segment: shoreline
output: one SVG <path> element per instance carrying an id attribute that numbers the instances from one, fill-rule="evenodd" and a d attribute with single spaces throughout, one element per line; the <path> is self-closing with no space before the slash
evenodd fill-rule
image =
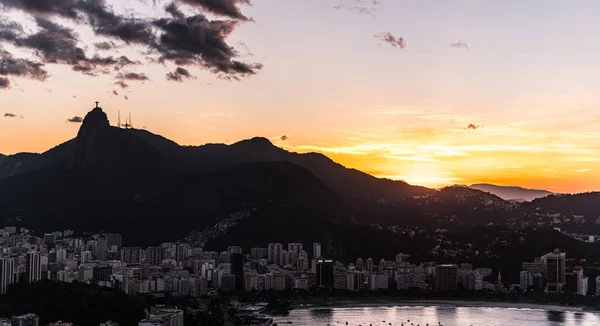
<path id="1" fill-rule="evenodd" d="M 522 302 L 507 302 L 485 301 L 477 300 L 473 301 L 463 300 L 398 300 L 391 299 L 383 300 L 336 300 L 334 299 L 326 303 L 320 302 L 308 303 L 294 306 L 291 310 L 300 309 L 340 308 L 388 307 L 446 307 L 451 308 L 464 307 L 485 308 L 526 309 L 565 312 L 591 312 L 600 313 L 600 311 L 590 308 L 574 306 L 567 306 L 548 304 L 542 304 Z"/>

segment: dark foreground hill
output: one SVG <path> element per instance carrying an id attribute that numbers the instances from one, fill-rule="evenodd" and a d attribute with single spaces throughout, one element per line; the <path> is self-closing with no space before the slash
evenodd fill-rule
<path id="1" fill-rule="evenodd" d="M 8 318 L 14 315 L 20 315 L 28 313 L 34 313 L 40 315 L 40 325 L 46 325 L 52 322 L 61 321 L 83 326 L 96 326 L 103 322 L 113 321 L 125 326 L 137 326 L 139 321 L 145 317 L 145 302 L 137 297 L 130 296 L 119 290 L 103 287 L 74 282 L 75 283 L 43 281 L 31 284 L 23 283 L 9 285 L 7 294 L 0 296 L 0 315 Z"/>

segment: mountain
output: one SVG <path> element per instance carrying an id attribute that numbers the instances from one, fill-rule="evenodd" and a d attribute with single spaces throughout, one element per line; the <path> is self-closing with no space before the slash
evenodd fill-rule
<path id="1" fill-rule="evenodd" d="M 528 189 L 520 187 L 514 186 L 500 186 L 489 184 L 474 184 L 469 187 L 475 189 L 486 192 L 491 193 L 505 200 L 516 201 L 520 202 L 525 201 L 531 201 L 535 199 L 547 196 L 552 194 L 551 192 L 543 190 Z"/>
<path id="2" fill-rule="evenodd" d="M 393 251 L 399 249 L 398 236 L 385 227 L 461 228 L 507 220 L 513 206 L 493 195 L 469 188 L 446 188 L 439 191 L 411 185 L 404 182 L 376 178 L 360 171 L 346 168 L 323 155 L 314 153 L 300 154 L 278 148 L 265 138 L 257 137 L 230 145 L 210 144 L 199 146 L 181 146 L 170 140 L 143 130 L 112 127 L 101 108 L 94 108 L 86 116 L 76 137 L 42 154 L 25 153 L 8 156 L 0 161 L 0 225 L 19 225 L 41 232 L 72 228 L 77 232 L 118 232 L 124 235 L 125 242 L 142 246 L 180 239 L 193 230 L 207 235 L 202 240 L 210 246 L 218 246 L 226 241 L 249 245 L 264 245 L 271 241 L 297 239 L 327 243 L 335 255 L 352 255 L 372 249 L 376 245 Z"/>
<path id="3" fill-rule="evenodd" d="M 586 192 L 588 193 L 572 194 L 560 194 L 550 195 L 546 197 L 533 200 L 531 203 L 526 203 L 522 206 L 534 209 L 540 209 L 547 212 L 558 213 L 569 215 L 583 215 L 589 218 L 595 222 L 598 217 L 600 217 L 600 192 Z"/>

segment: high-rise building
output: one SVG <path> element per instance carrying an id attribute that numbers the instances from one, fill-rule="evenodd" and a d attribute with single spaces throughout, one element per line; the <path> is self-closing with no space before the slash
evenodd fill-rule
<path id="1" fill-rule="evenodd" d="M 243 254 L 239 253 L 233 253 L 230 255 L 231 265 L 231 273 L 235 278 L 235 290 L 240 291 L 244 290 L 244 259 Z"/>
<path id="2" fill-rule="evenodd" d="M 597 276 L 596 279 L 596 296 L 600 295 L 600 276 Z"/>
<path id="3" fill-rule="evenodd" d="M 121 248 L 122 246 L 122 238 L 121 234 L 106 234 L 106 238 L 107 246 L 109 249 L 113 247 L 114 246 L 116 246 L 117 250 Z"/>
<path id="4" fill-rule="evenodd" d="M 356 266 L 356 270 L 361 271 L 364 269 L 364 262 L 362 258 L 358 258 L 356 261 L 355 268 Z"/>
<path id="5" fill-rule="evenodd" d="M 322 255 L 321 244 L 316 242 L 313 242 L 313 259 L 322 258 Z"/>
<path id="6" fill-rule="evenodd" d="M 103 282 L 110 281 L 110 278 L 112 274 L 112 266 L 110 265 L 104 265 L 100 266 L 94 266 L 93 269 L 93 278 L 92 278 L 94 282 Z"/>
<path id="7" fill-rule="evenodd" d="M 14 259 L 10 258 L 0 258 L 0 294 L 6 294 L 8 286 L 13 283 L 14 279 Z"/>
<path id="8" fill-rule="evenodd" d="M 26 274 L 27 282 L 30 283 L 36 282 L 41 280 L 41 256 L 39 252 L 29 252 L 26 256 Z"/>
<path id="9" fill-rule="evenodd" d="M 231 254 L 235 254 L 233 253 L 239 254 L 237 253 L 242 254 L 243 252 L 242 247 L 240 246 L 228 246 L 228 252 Z"/>
<path id="10" fill-rule="evenodd" d="M 122 261 L 128 264 L 140 264 L 142 259 L 142 249 L 138 247 L 125 247 L 121 249 L 121 261 Z"/>
<path id="11" fill-rule="evenodd" d="M 91 261 L 92 261 L 92 252 L 90 251 L 83 251 L 81 254 L 81 259 L 80 257 L 81 263 L 87 263 Z"/>
<path id="12" fill-rule="evenodd" d="M 531 272 L 527 271 L 521 271 L 520 274 L 520 286 L 521 290 L 526 291 L 529 287 L 533 285 L 533 276 Z"/>
<path id="13" fill-rule="evenodd" d="M 281 243 L 269 243 L 268 248 L 268 261 L 269 263 L 273 263 L 279 265 L 281 265 L 283 246 Z"/>
<path id="14" fill-rule="evenodd" d="M 39 324 L 39 317 L 36 315 L 31 313 L 29 314 L 17 316 L 12 316 L 11 319 L 11 326 L 38 326 Z"/>
<path id="15" fill-rule="evenodd" d="M 190 248 L 191 247 L 187 244 L 178 244 L 176 248 L 176 260 L 177 262 L 181 262 L 185 261 L 188 257 L 189 256 L 188 251 Z"/>
<path id="16" fill-rule="evenodd" d="M 302 243 L 289 243 L 287 252 L 288 251 L 290 255 L 291 265 L 296 265 L 297 260 L 301 251 L 303 251 L 303 247 Z"/>
<path id="17" fill-rule="evenodd" d="M 373 260 L 372 258 L 368 258 L 366 261 L 366 265 L 365 269 L 369 272 L 372 273 L 373 271 Z"/>
<path id="18" fill-rule="evenodd" d="M 585 295 L 583 291 L 582 284 L 583 286 L 582 280 L 584 276 L 583 273 L 583 267 L 581 266 L 576 266 L 573 271 L 574 276 L 575 274 L 576 280 L 576 288 L 577 294 L 581 295 Z M 587 293 L 587 292 L 588 291 L 584 292 Z"/>
<path id="19" fill-rule="evenodd" d="M 47 247 L 51 247 L 54 246 L 55 239 L 55 235 L 52 233 L 46 233 L 48 234 L 44 234 L 44 243 Z"/>
<path id="20" fill-rule="evenodd" d="M 546 288 L 548 292 L 561 292 L 566 283 L 566 271 L 565 267 L 566 253 L 562 252 L 555 248 L 555 251 L 547 254 L 541 257 L 541 261 L 545 263 L 547 267 L 547 276 L 546 274 L 547 281 Z"/>
<path id="21" fill-rule="evenodd" d="M 61 248 L 56 250 L 56 262 L 60 262 L 58 263 L 65 261 L 67 258 L 67 252 L 66 250 Z"/>
<path id="22" fill-rule="evenodd" d="M 435 284 L 435 289 L 442 292 L 450 290 L 457 290 L 457 266 L 452 264 L 445 264 L 436 266 Z"/>
<path id="23" fill-rule="evenodd" d="M 588 278 L 587 276 L 583 276 L 580 280 L 579 285 L 580 292 L 577 293 L 581 295 L 583 296 L 587 296 L 588 292 Z"/>
<path id="24" fill-rule="evenodd" d="M 308 259 L 303 257 L 299 257 L 297 260 L 297 262 L 296 266 L 298 270 L 303 271 L 308 270 Z"/>
<path id="25" fill-rule="evenodd" d="M 161 264 L 163 259 L 163 248 L 161 247 L 148 247 L 146 250 L 146 262 L 151 265 L 153 266 L 157 266 Z"/>
<path id="26" fill-rule="evenodd" d="M 317 286 L 325 288 L 332 288 L 334 284 L 334 265 L 333 260 L 327 259 L 318 259 L 316 262 L 316 268 Z"/>

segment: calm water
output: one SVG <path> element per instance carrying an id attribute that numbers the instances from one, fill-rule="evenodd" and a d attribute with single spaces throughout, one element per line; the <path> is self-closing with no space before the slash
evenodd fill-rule
<path id="1" fill-rule="evenodd" d="M 592 312 L 565 312 L 547 311 L 542 309 L 486 307 L 421 306 L 396 306 L 392 307 L 354 307 L 300 309 L 292 310 L 288 316 L 275 318 L 274 322 L 281 326 L 290 323 L 297 326 L 329 325 L 333 326 L 340 325 L 358 325 L 367 326 L 399 325 L 410 326 L 410 324 L 424 326 L 435 326 L 439 323 L 446 326 L 520 326 L 531 325 L 536 326 L 559 325 L 600 325 L 600 314 Z"/>

